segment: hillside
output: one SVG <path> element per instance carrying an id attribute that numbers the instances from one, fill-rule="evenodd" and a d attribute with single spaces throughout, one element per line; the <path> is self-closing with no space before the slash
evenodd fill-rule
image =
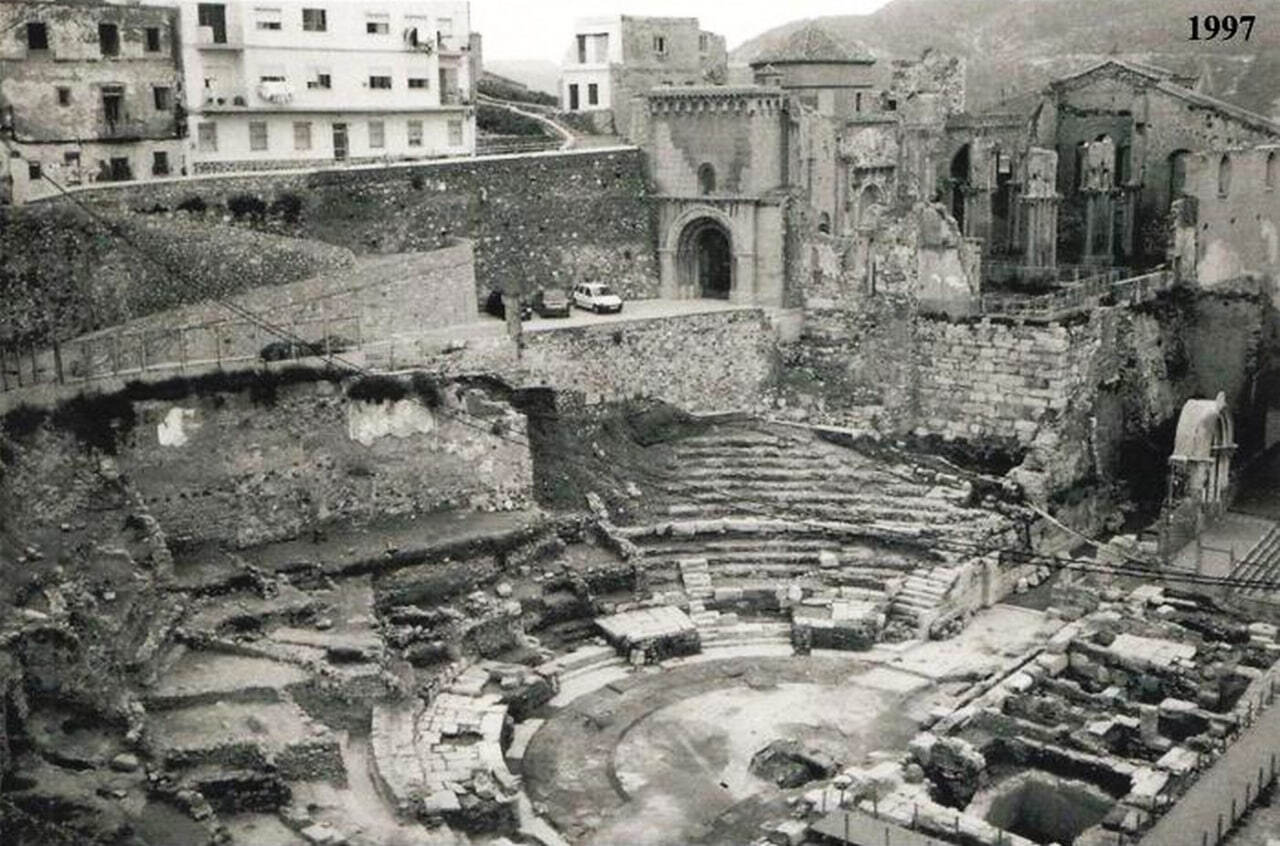
<path id="1" fill-rule="evenodd" d="M 491 59 L 485 58 L 485 69 L 519 82 L 534 90 L 558 96 L 559 92 L 560 68 L 552 62 L 544 60 L 513 60 Z"/>
<path id="2" fill-rule="evenodd" d="M 1051 78 L 1079 70 L 1112 55 L 1204 76 L 1206 92 L 1263 114 L 1280 118 L 1280 25 L 1280 15 L 1268 14 L 1268 5 L 1240 0 L 1224 0 L 1210 8 L 1197 0 L 895 0 L 872 14 L 820 18 L 836 36 L 861 43 L 883 58 L 914 57 L 929 47 L 967 58 L 970 108 L 988 105 L 1015 94 L 1040 88 Z M 1259 16 L 1250 41 L 1189 41 L 1189 15 L 1253 14 Z M 749 40 L 733 51 L 732 62 L 748 62 L 805 22 L 795 21 Z"/>

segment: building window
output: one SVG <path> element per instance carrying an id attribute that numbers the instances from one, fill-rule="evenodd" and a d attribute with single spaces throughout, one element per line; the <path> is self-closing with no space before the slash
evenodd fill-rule
<path id="1" fill-rule="evenodd" d="M 47 25 L 42 22 L 30 22 L 26 24 L 27 38 L 27 48 L 31 51 L 42 51 L 48 49 L 48 36 Z"/>
<path id="2" fill-rule="evenodd" d="M 368 20 L 366 23 L 366 34 L 384 35 L 389 33 L 389 22 L 385 20 Z"/>
<path id="3" fill-rule="evenodd" d="M 461 119 L 450 119 L 447 126 L 448 130 L 448 142 L 450 146 L 457 147 L 463 145 L 463 125 Z"/>
<path id="4" fill-rule="evenodd" d="M 312 79 L 308 80 L 307 85 L 307 89 L 318 90 L 327 90 L 331 89 L 331 77 L 329 73 L 325 72 L 316 72 Z"/>
<path id="5" fill-rule="evenodd" d="M 653 38 L 653 46 L 654 52 L 660 55 L 666 55 L 666 43 L 665 36 L 661 35 L 655 35 Z"/>
<path id="6" fill-rule="evenodd" d="M 202 122 L 197 125 L 198 150 L 201 152 L 216 152 L 218 148 L 217 141 L 217 127 L 216 122 Z"/>
<path id="7" fill-rule="evenodd" d="M 106 181 L 128 181 L 133 179 L 130 163 L 130 160 L 126 157 L 112 157 L 107 168 Z"/>
<path id="8" fill-rule="evenodd" d="M 80 169 L 80 153 L 77 151 L 68 151 L 64 153 L 64 177 L 66 184 L 73 185 L 80 184 L 81 180 Z"/>
<path id="9" fill-rule="evenodd" d="M 71 91 L 70 87 L 60 86 L 57 89 L 57 98 L 60 106 L 69 106 L 71 103 Z"/>
<path id="10" fill-rule="evenodd" d="M 225 3 L 199 3 L 197 9 L 197 21 L 200 28 L 210 28 L 210 43 L 223 44 L 227 43 Z"/>
<path id="11" fill-rule="evenodd" d="M 862 109 L 862 92 L 855 92 L 855 112 L 861 113 Z"/>
<path id="12" fill-rule="evenodd" d="M 113 130 L 114 125 L 120 121 L 121 117 L 124 92 L 122 87 L 116 86 L 107 86 L 102 89 L 103 112 L 105 120 Z"/>
<path id="13" fill-rule="evenodd" d="M 144 29 L 145 37 L 145 51 L 151 53 L 160 52 L 161 48 L 161 42 L 160 29 L 156 27 L 148 27 Z"/>
<path id="14" fill-rule="evenodd" d="M 295 151 L 310 151 L 312 146 L 311 126 L 311 122 L 299 121 L 293 123 L 293 127 L 294 147 Z"/>
<path id="15" fill-rule="evenodd" d="M 571 111 L 577 111 L 580 107 L 579 94 L 579 86 L 576 84 L 569 84 L 569 102 L 568 109 Z"/>
<path id="16" fill-rule="evenodd" d="M 1280 161 L 1276 152 L 1272 150 L 1267 157 L 1265 167 L 1265 185 L 1268 190 L 1274 190 L 1280 178 Z"/>
<path id="17" fill-rule="evenodd" d="M 283 72 L 276 72 L 273 68 L 273 72 L 260 75 L 260 83 L 282 83 L 286 81 L 286 78 Z"/>
<path id="18" fill-rule="evenodd" d="M 599 99 L 598 84 L 594 83 L 588 83 L 588 105 L 598 105 Z"/>
<path id="19" fill-rule="evenodd" d="M 698 180 L 699 192 L 703 195 L 708 195 L 712 193 L 716 190 L 716 175 L 714 167 L 709 163 L 704 163 L 699 168 L 697 176 Z"/>
<path id="20" fill-rule="evenodd" d="M 428 78 L 422 77 L 410 77 L 408 80 L 408 89 L 427 89 L 429 86 L 429 82 Z"/>
<path id="21" fill-rule="evenodd" d="M 1223 155 L 1219 162 L 1218 173 L 1218 193 L 1220 197 L 1227 197 L 1230 191 L 1231 179 L 1231 162 L 1229 156 Z"/>
<path id="22" fill-rule="evenodd" d="M 162 86 L 157 86 L 153 88 L 154 103 L 156 111 L 168 111 L 171 107 L 171 88 Z"/>
<path id="23" fill-rule="evenodd" d="M 251 151 L 266 151 L 269 147 L 268 129 L 266 121 L 251 121 L 248 126 L 249 128 L 249 142 Z"/>
<path id="24" fill-rule="evenodd" d="M 388 90 L 392 88 L 391 79 L 391 75 L 370 75 L 368 83 L 368 88 L 373 89 Z"/>
<path id="25" fill-rule="evenodd" d="M 281 31 L 283 28 L 282 15 L 281 10 L 260 8 L 255 10 L 257 14 L 255 21 L 255 29 L 262 31 Z"/>
<path id="26" fill-rule="evenodd" d="M 99 35 L 99 42 L 101 55 L 110 57 L 119 55 L 120 44 L 118 27 L 114 24 L 106 23 L 100 23 L 98 27 Z"/>
<path id="27" fill-rule="evenodd" d="M 699 48 L 700 52 L 707 52 L 709 48 L 709 38 L 707 33 L 699 33 Z"/>
<path id="28" fill-rule="evenodd" d="M 369 121 L 368 125 L 369 141 L 369 147 L 372 149 L 380 149 L 385 148 L 385 123 L 382 121 Z"/>
<path id="29" fill-rule="evenodd" d="M 39 181 L 42 177 L 42 167 L 39 162 L 29 161 L 28 164 L 28 176 L 31 181 Z"/>
<path id="30" fill-rule="evenodd" d="M 423 147 L 423 124 L 421 120 L 409 120 L 407 123 L 407 145 L 410 147 Z"/>
<path id="31" fill-rule="evenodd" d="M 302 22 L 304 31 L 315 32 L 323 32 L 327 31 L 327 21 L 326 10 L 322 8 L 304 8 L 302 11 Z"/>
<path id="32" fill-rule="evenodd" d="M 153 155 L 152 172 L 153 176 L 169 176 L 170 170 L 167 151 L 153 151 Z"/>

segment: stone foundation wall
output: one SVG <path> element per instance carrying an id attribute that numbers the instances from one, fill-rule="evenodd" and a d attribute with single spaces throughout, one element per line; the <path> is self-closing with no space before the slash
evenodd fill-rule
<path id="1" fill-rule="evenodd" d="M 760 310 L 744 309 L 725 312 L 687 315 L 529 333 L 520 366 L 538 380 L 568 394 L 576 394 L 585 404 L 594 405 L 641 397 L 659 398 L 688 411 L 711 411 L 757 407 L 773 387 L 777 360 L 773 328 Z"/>
<path id="2" fill-rule="evenodd" d="M 529 506 L 533 473 L 525 438 L 525 418 L 500 401 L 469 397 L 479 389 L 445 385 L 427 391 L 408 386 L 400 398 L 371 401 L 351 399 L 346 392 L 359 383 L 330 381 L 317 375 L 295 384 L 220 390 L 204 386 L 181 397 L 177 390 L 164 389 L 173 399 L 127 399 L 120 395 L 99 400 L 101 406 L 63 406 L 45 425 L 21 437 L 21 466 L 10 469 L 12 497 L 40 498 L 40 477 L 16 472 L 23 467 L 68 460 L 66 450 L 85 450 L 83 439 L 70 437 L 62 428 L 95 426 L 116 434 L 112 469 L 125 477 L 174 544 L 216 542 L 245 546 L 294 537 L 316 525 L 451 509 L 498 510 Z M 55 509 L 50 520 L 68 519 Z"/>

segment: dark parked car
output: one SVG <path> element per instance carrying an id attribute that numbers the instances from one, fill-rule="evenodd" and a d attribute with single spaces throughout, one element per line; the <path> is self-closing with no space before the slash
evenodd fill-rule
<path id="1" fill-rule="evenodd" d="M 356 345 L 342 336 L 333 335 L 324 340 L 311 342 L 301 341 L 278 341 L 267 344 L 260 350 L 260 358 L 264 361 L 279 361 L 340 353 Z"/>
<path id="2" fill-rule="evenodd" d="M 568 296 L 562 289 L 546 289 L 538 292 L 535 298 L 534 307 L 538 314 L 544 317 L 568 317 L 571 309 L 570 301 Z"/>
<path id="3" fill-rule="evenodd" d="M 506 315 L 506 311 L 501 291 L 493 290 L 489 295 L 486 300 L 484 307 L 485 312 L 492 316 L 505 319 Z M 527 320 L 532 317 L 532 309 L 528 304 L 522 301 L 520 311 L 520 316 L 521 320 Z"/>

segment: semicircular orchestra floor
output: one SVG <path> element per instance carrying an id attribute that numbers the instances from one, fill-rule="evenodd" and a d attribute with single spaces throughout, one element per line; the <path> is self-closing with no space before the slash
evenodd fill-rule
<path id="1" fill-rule="evenodd" d="M 935 702 L 939 689 L 921 675 L 868 663 L 853 656 L 797 657 L 775 656 L 695 661 L 633 674 L 580 697 L 550 717 L 532 739 L 524 758 L 524 773 L 529 797 L 544 806 L 550 819 L 571 842 L 589 844 L 742 843 L 757 837 L 759 823 L 785 814 L 786 798 L 805 789 L 783 790 L 749 772 L 751 756 L 774 740 L 795 739 L 845 765 L 860 762 L 875 750 L 902 748 Z"/>

